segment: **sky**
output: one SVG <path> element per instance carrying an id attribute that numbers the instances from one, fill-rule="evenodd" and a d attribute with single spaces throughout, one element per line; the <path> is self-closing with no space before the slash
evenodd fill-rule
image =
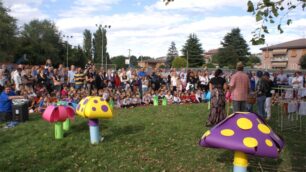
<path id="1" fill-rule="evenodd" d="M 247 0 L 176 0 L 172 3 L 166 6 L 161 0 L 2 0 L 5 6 L 11 10 L 9 14 L 18 19 L 18 25 L 20 26 L 34 19 L 47 19 L 51 20 L 55 23 L 62 35 L 70 35 L 74 37 L 68 40 L 71 45 L 83 45 L 83 31 L 88 28 L 92 33 L 97 29 L 96 24 L 111 25 L 111 28 L 107 30 L 107 35 L 108 43 L 107 48 L 111 57 L 119 55 L 128 55 L 128 49 L 131 49 L 131 54 L 138 56 L 143 56 L 160 57 L 165 56 L 172 41 L 176 42 L 176 47 L 180 52 L 190 33 L 195 33 L 198 37 L 205 51 L 221 47 L 220 43 L 225 35 L 233 28 L 240 27 L 243 36 L 250 46 L 251 53 L 258 53 L 263 45 L 259 46 L 252 46 L 250 42 L 252 36 L 252 32 L 260 24 L 255 22 L 255 17 L 246 12 L 247 6 Z M 305 37 L 306 33 L 306 12 L 300 9 L 295 12 L 290 13 L 288 16 L 294 19 L 293 24 L 289 26 L 285 26 L 285 33 L 279 34 L 274 26 L 270 28 L 270 33 L 266 39 L 266 44 L 271 45 Z"/>

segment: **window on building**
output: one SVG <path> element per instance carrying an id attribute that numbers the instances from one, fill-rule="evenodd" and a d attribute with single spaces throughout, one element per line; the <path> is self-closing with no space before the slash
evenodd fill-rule
<path id="1" fill-rule="evenodd" d="M 295 49 L 294 49 L 292 50 L 291 51 L 291 57 L 296 57 L 297 55 L 297 53 Z"/>

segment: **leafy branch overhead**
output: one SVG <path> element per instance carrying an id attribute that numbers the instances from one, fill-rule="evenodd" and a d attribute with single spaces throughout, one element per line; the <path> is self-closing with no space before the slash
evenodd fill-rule
<path id="1" fill-rule="evenodd" d="M 275 1 L 269 0 L 261 0 L 257 2 L 253 0 L 249 0 L 247 3 L 247 12 L 251 13 L 255 16 L 256 22 L 261 22 L 260 26 L 257 28 L 252 32 L 253 36 L 251 40 L 252 44 L 255 45 L 264 44 L 265 42 L 265 35 L 270 33 L 268 27 L 271 27 L 271 25 L 277 25 L 277 30 L 281 33 L 285 32 L 284 31 L 282 26 L 285 24 L 288 25 L 292 24 L 292 19 L 287 15 L 295 10 L 300 10 L 304 11 L 306 7 L 306 0 L 273 0 Z M 164 0 L 165 4 L 168 5 L 169 3 L 175 1 L 173 0 Z"/>

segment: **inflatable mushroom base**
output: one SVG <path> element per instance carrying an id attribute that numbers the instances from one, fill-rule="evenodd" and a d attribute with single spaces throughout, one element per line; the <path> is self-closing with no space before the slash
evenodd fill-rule
<path id="1" fill-rule="evenodd" d="M 55 123 L 55 138 L 58 139 L 62 139 L 64 134 L 63 127 L 63 122 L 67 120 L 73 120 L 75 114 L 73 108 L 72 108 L 69 106 L 65 106 L 61 105 L 57 106 L 53 105 L 49 105 L 45 110 L 42 115 L 43 119 L 51 123 Z"/>
<path id="2" fill-rule="evenodd" d="M 205 132 L 201 139 L 199 144 L 203 147 L 216 148 L 221 148 L 235 151 L 234 156 L 234 172 L 246 172 L 248 164 L 247 156 L 246 154 L 265 157 L 277 158 L 282 149 L 284 145 L 283 139 L 275 133 L 272 130 L 264 121 L 260 116 L 254 113 L 246 112 L 238 112 L 229 116 L 211 129 Z"/>
<path id="3" fill-rule="evenodd" d="M 90 96 L 85 98 L 80 101 L 76 108 L 76 114 L 80 116 L 89 119 L 88 123 L 90 130 L 90 139 L 92 144 L 98 144 L 100 141 L 102 137 L 100 137 L 99 128 L 99 118 L 102 119 L 108 119 L 112 118 L 112 111 L 109 105 L 103 98 L 95 96 Z"/>

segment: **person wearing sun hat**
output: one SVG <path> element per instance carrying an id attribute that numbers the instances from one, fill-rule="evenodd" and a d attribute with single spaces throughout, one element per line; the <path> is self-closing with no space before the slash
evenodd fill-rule
<path id="1" fill-rule="evenodd" d="M 238 62 L 236 67 L 237 71 L 236 73 L 232 75 L 229 85 L 230 86 L 233 103 L 233 108 L 234 112 L 245 111 L 246 111 L 246 102 L 248 95 L 250 84 L 249 78 L 247 74 L 243 72 L 243 69 L 244 67 L 242 62 Z"/>

